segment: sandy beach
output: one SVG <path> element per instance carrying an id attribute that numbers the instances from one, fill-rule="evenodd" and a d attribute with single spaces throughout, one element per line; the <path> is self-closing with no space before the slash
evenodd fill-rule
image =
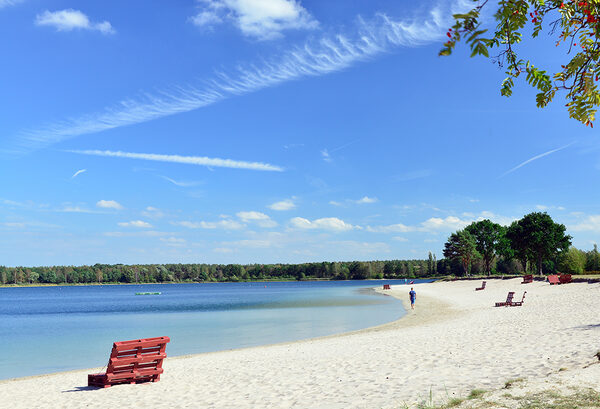
<path id="1" fill-rule="evenodd" d="M 99 368 L 10 380 L 0 382 L 0 408 L 148 407 L 281 408 L 395 408 L 414 407 L 420 402 L 444 403 L 450 398 L 467 396 L 472 389 L 486 389 L 493 397 L 511 379 L 522 378 L 520 389 L 542 389 L 554 385 L 571 385 L 596 388 L 600 381 L 600 366 L 595 355 L 600 349 L 600 284 L 574 283 L 556 286 L 539 281 L 521 286 L 520 279 L 502 280 L 490 279 L 484 291 L 474 291 L 480 281 L 444 282 L 414 285 L 417 295 L 416 308 L 404 317 L 386 325 L 346 334 L 289 343 L 181 357 L 168 357 L 164 365 L 165 372 L 160 382 L 98 389 L 87 387 L 87 374 L 96 372 Z M 495 308 L 493 303 L 505 300 L 508 291 L 515 291 L 518 299 L 527 291 L 523 307 Z M 386 294 L 407 300 L 410 286 L 393 286 Z"/>

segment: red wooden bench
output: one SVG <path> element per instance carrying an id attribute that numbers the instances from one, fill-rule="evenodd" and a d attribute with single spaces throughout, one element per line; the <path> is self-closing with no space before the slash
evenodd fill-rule
<path id="1" fill-rule="evenodd" d="M 475 289 L 476 291 L 483 290 L 485 289 L 486 285 L 486 281 L 483 281 L 482 284 L 482 286 Z"/>
<path id="2" fill-rule="evenodd" d="M 533 281 L 533 275 L 524 275 L 523 277 L 523 281 L 520 283 L 523 284 L 532 283 Z"/>
<path id="3" fill-rule="evenodd" d="M 389 284 L 384 284 L 383 286 L 383 290 L 389 290 L 391 289 Z"/>
<path id="4" fill-rule="evenodd" d="M 559 280 L 560 284 L 564 284 L 569 283 L 572 281 L 572 277 L 571 274 L 563 274 L 559 276 Z"/>
<path id="5" fill-rule="evenodd" d="M 118 384 L 149 382 L 158 382 L 163 371 L 162 366 L 163 361 L 166 357 L 166 344 L 171 341 L 169 337 L 158 337 L 118 342 L 114 342 L 108 363 L 106 373 L 94 374 L 88 374 L 88 386 L 93 386 L 105 388 Z"/>
<path id="6" fill-rule="evenodd" d="M 507 298 L 505 302 L 499 302 L 495 303 L 495 307 L 507 306 L 511 305 L 515 293 L 513 292 L 508 292 Z"/>
<path id="7" fill-rule="evenodd" d="M 547 278 L 550 285 L 560 284 L 559 278 L 558 275 L 549 275 Z"/>
<path id="8" fill-rule="evenodd" d="M 522 299 L 521 301 L 512 302 L 508 305 L 511 306 L 522 306 L 524 301 L 525 296 L 527 292 L 526 290 L 523 294 Z"/>

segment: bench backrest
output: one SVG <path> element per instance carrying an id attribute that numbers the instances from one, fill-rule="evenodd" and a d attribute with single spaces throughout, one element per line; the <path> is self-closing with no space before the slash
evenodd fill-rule
<path id="1" fill-rule="evenodd" d="M 170 341 L 169 337 L 158 337 L 152 338 L 114 342 L 107 368 L 106 375 L 109 377 L 130 374 L 140 371 L 149 374 L 154 370 L 161 371 L 163 359 L 166 358 L 166 344 Z"/>
<path id="2" fill-rule="evenodd" d="M 564 275 L 560 275 L 559 279 L 560 283 L 568 283 L 572 281 L 572 277 L 571 274 L 562 274 Z"/>
<path id="3" fill-rule="evenodd" d="M 511 303 L 514 297 L 515 292 L 508 292 L 507 299 L 506 298 L 506 303 Z"/>
<path id="4" fill-rule="evenodd" d="M 557 275 L 549 275 L 548 277 L 548 281 L 552 284 L 557 284 L 559 283 L 559 279 Z"/>
<path id="5" fill-rule="evenodd" d="M 524 281 L 533 281 L 533 275 L 524 275 L 523 278 Z"/>

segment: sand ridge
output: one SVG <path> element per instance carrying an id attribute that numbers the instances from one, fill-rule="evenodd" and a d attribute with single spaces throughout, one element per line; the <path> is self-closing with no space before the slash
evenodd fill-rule
<path id="1" fill-rule="evenodd" d="M 574 283 L 554 287 L 543 281 L 521 286 L 520 279 L 504 280 L 490 279 L 484 291 L 473 291 L 481 282 L 467 281 L 443 282 L 412 285 L 417 293 L 416 309 L 397 321 L 373 328 L 340 335 L 302 341 L 167 359 L 164 364 L 165 372 L 160 382 L 152 384 L 125 385 L 102 389 L 86 388 L 88 369 L 0 382 L 0 408 L 60 407 L 71 408 L 117 405 L 150 407 L 279 408 L 395 408 L 432 398 L 440 403 L 451 397 L 464 396 L 473 388 L 500 389 L 507 380 L 516 378 L 541 379 L 565 369 L 574 374 L 593 361 L 600 346 L 598 339 L 600 328 L 600 284 Z M 505 300 L 507 291 L 515 291 L 518 299 L 527 290 L 524 307 L 494 308 L 494 302 Z M 410 286 L 398 285 L 385 293 L 407 301 Z M 599 374 L 595 369 L 584 373 Z"/>

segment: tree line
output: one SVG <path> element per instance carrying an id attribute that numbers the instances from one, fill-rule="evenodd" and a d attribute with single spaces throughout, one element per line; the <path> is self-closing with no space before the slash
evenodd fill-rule
<path id="1" fill-rule="evenodd" d="M 487 219 L 474 222 L 463 229 L 452 233 L 445 244 L 443 253 L 447 262 L 444 273 L 460 276 L 474 274 L 517 274 L 521 272 L 530 272 L 551 274 L 560 273 L 581 274 L 585 272 L 600 272 L 600 256 L 596 244 L 590 252 L 582 251 L 571 246 L 571 236 L 566 234 L 566 227 L 553 221 L 547 213 L 533 212 L 507 226 L 494 223 Z"/>
<path id="2" fill-rule="evenodd" d="M 7 267 L 0 266 L 0 284 L 43 284 L 110 283 L 151 283 L 174 282 L 229 282 L 263 280 L 346 280 L 416 278 L 431 277 L 437 275 L 437 266 L 439 262 L 431 252 L 427 260 L 356 261 L 348 262 L 329 262 L 294 264 L 252 264 L 248 265 L 232 264 L 155 264 L 149 265 L 97 264 L 90 266 Z"/>

